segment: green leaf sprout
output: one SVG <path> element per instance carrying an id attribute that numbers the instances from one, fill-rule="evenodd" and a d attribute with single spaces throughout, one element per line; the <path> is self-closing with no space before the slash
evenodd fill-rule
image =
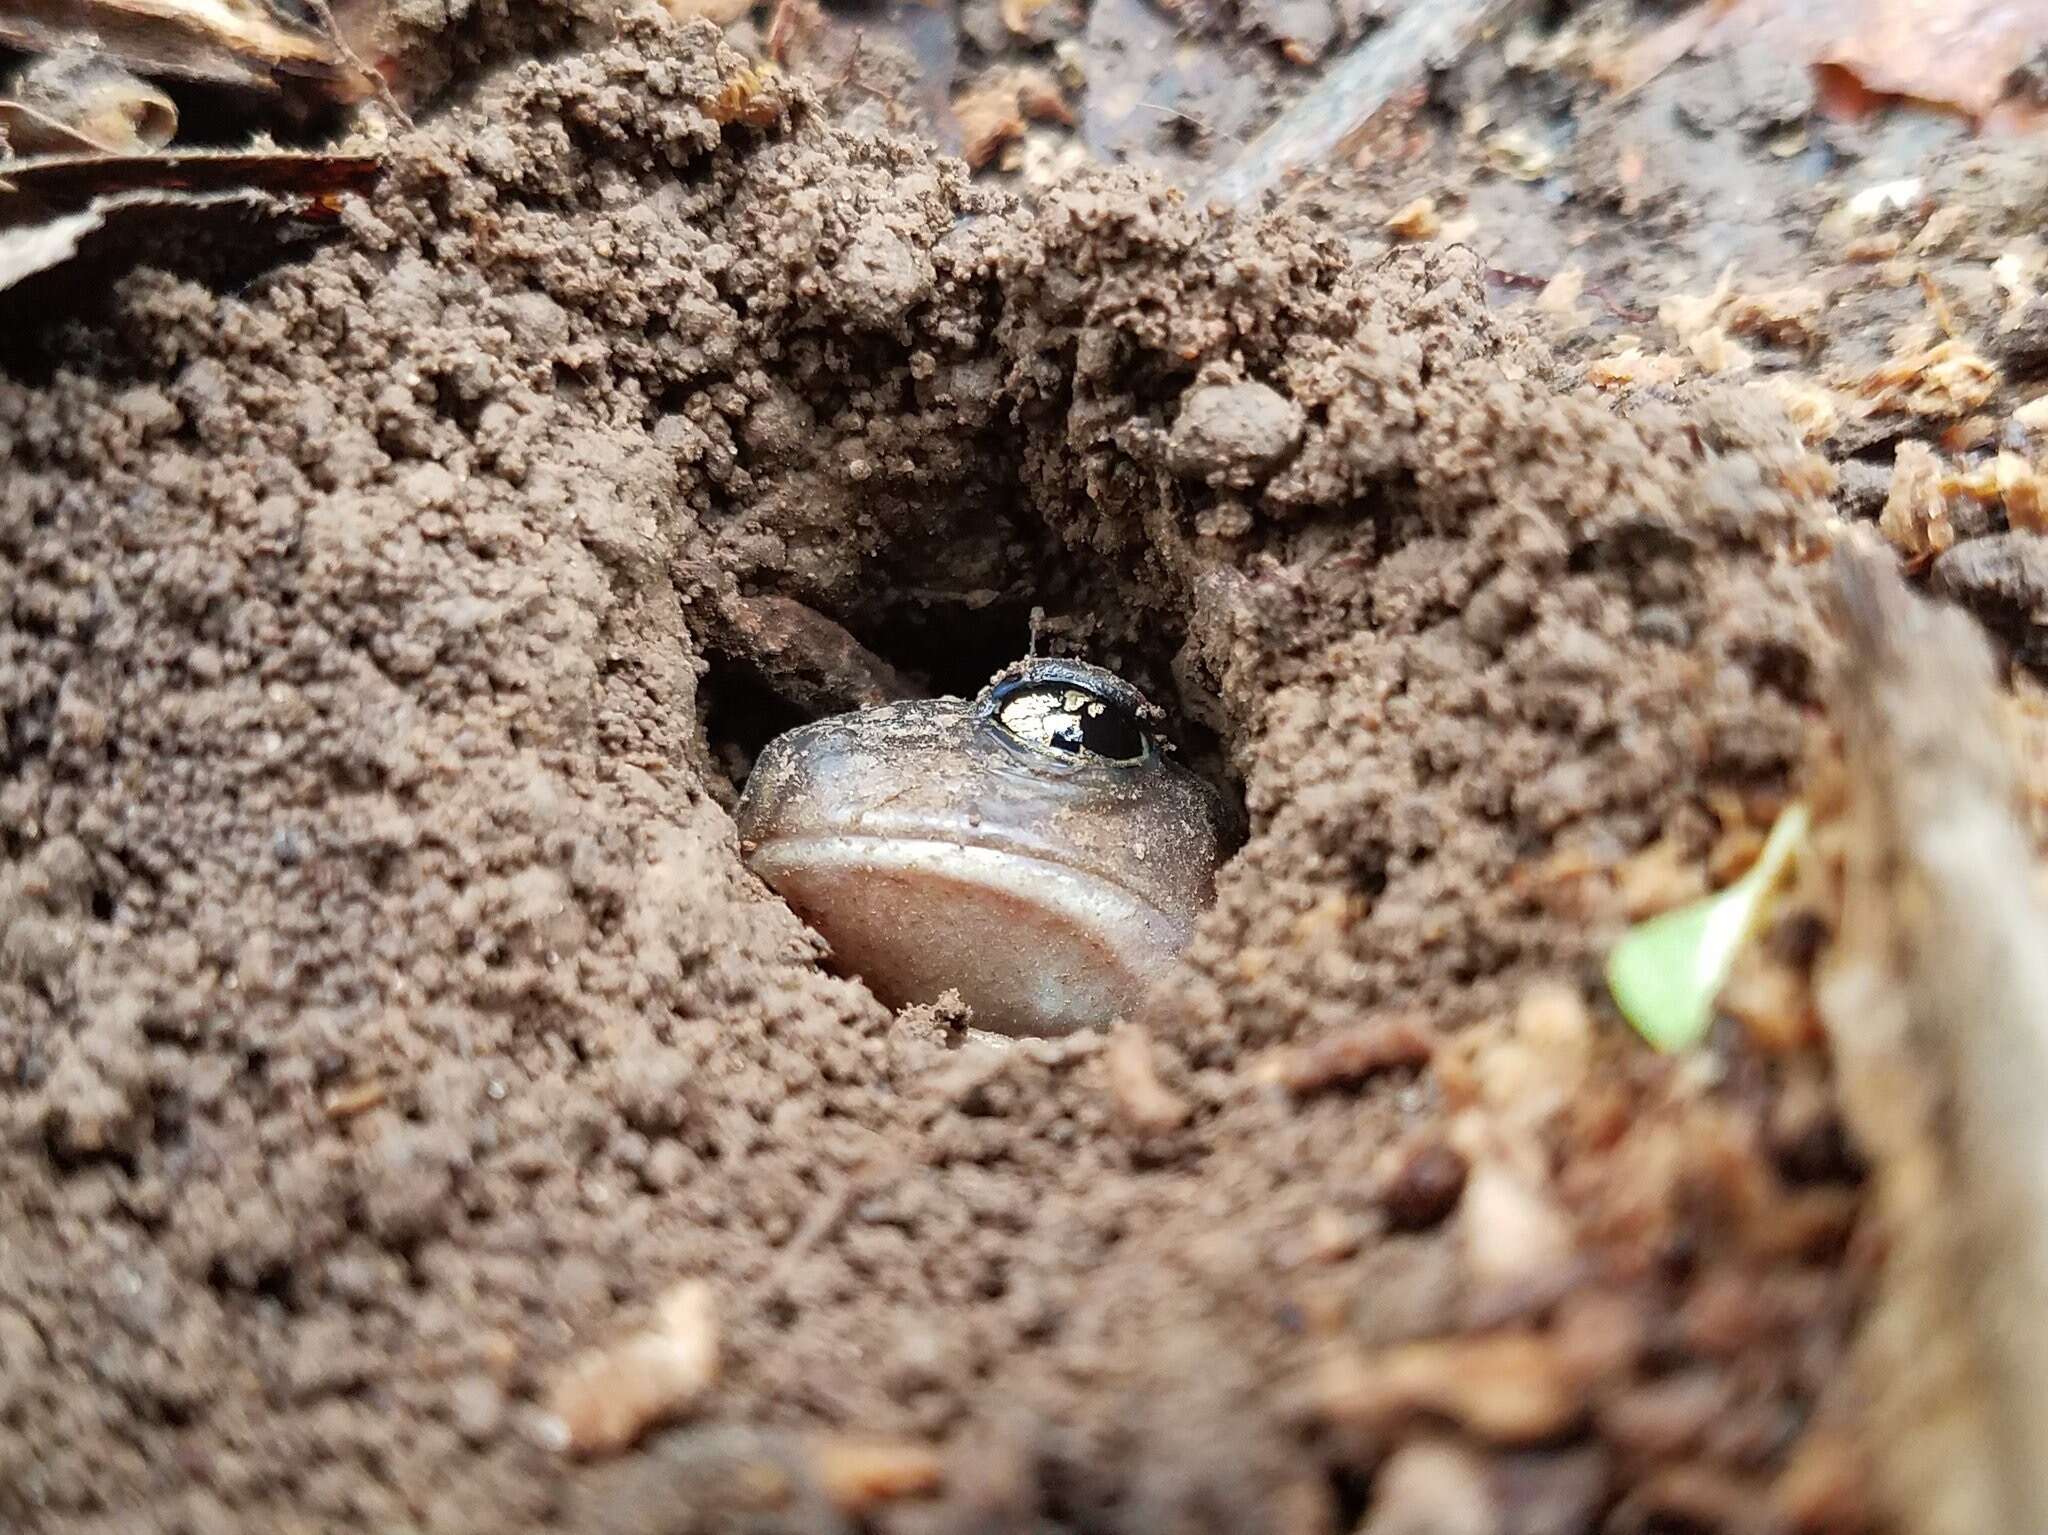
<path id="1" fill-rule="evenodd" d="M 1622 937 L 1610 954 L 1605 972 L 1611 994 L 1625 1018 L 1659 1051 L 1676 1051 L 1696 1045 L 1710 1029 L 1716 1000 L 1728 980 L 1738 952 L 1757 926 L 1768 896 L 1786 872 L 1807 835 L 1811 818 L 1804 804 L 1794 803 L 1780 815 L 1754 865 L 1743 877 L 1716 894 L 1638 924 Z"/>

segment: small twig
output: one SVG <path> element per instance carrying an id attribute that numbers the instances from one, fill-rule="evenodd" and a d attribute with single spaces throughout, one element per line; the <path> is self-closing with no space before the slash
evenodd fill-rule
<path id="1" fill-rule="evenodd" d="M 414 120 L 397 99 L 383 73 L 367 64 L 343 35 L 328 0 L 306 0 L 307 5 L 330 41 L 346 62 L 362 76 L 372 82 L 377 99 L 408 131 L 415 126 Z"/>
<path id="2" fill-rule="evenodd" d="M 1397 96 L 1420 83 L 1430 69 L 1456 60 L 1487 26 L 1501 19 L 1523 0 L 1437 0 L 1406 5 L 1329 70 L 1322 80 L 1258 135 L 1217 175 L 1208 193 L 1213 199 L 1242 207 L 1295 172 L 1323 160 L 1360 137 L 1377 113 Z"/>
<path id="3" fill-rule="evenodd" d="M 1139 101 L 1135 106 L 1177 119 L 1190 125 L 1210 137 L 1224 139 L 1242 146 L 1245 142 L 1240 136 L 1218 128 L 1202 119 L 1178 109 L 1146 101 Z"/>
<path id="4" fill-rule="evenodd" d="M 788 51 L 797 31 L 799 0 L 778 0 L 772 17 L 766 45 L 770 59 L 779 66 L 787 62 Z M 857 35 L 854 53 L 858 52 L 859 40 Z"/>
<path id="5" fill-rule="evenodd" d="M 872 1159 L 856 1165 L 835 1188 L 821 1197 L 804 1218 L 788 1242 L 778 1251 L 763 1282 L 763 1291 L 771 1297 L 784 1295 L 789 1278 L 800 1261 L 830 1238 L 858 1201 L 901 1173 L 903 1164 L 893 1159 Z"/>

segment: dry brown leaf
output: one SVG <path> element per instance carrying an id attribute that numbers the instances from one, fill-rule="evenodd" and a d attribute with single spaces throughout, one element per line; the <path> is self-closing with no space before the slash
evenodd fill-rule
<path id="1" fill-rule="evenodd" d="M 976 170 L 990 163 L 1006 147 L 1024 136 L 1027 120 L 1073 125 L 1074 117 L 1057 80 L 1049 71 L 1033 66 L 993 69 L 952 99 L 953 112 L 962 132 L 962 157 Z"/>
<path id="2" fill-rule="evenodd" d="M 2048 8 L 2028 0 L 1709 0 L 1648 35 L 1636 46 L 1622 72 L 1628 89 L 1636 89 L 1688 53 L 1704 53 L 1737 39 L 1777 56 L 1800 60 L 1815 71 L 1823 109 L 1839 117 L 1865 114 L 1899 97 L 1912 98 L 1999 126 L 2024 127 L 2034 114 L 2005 99 L 2011 73 L 2048 41 Z"/>
<path id="3" fill-rule="evenodd" d="M 0 102 L 0 127 L 5 130 L 9 150 L 16 155 L 94 151 L 113 153 L 144 153 L 163 148 L 175 135 L 178 119 L 177 107 L 161 89 L 140 79 L 105 54 L 82 48 L 71 48 L 35 61 L 14 78 L 14 100 Z"/>
<path id="4" fill-rule="evenodd" d="M 249 89 L 309 94 L 342 104 L 360 101 L 374 93 L 377 82 L 354 63 L 336 41 L 309 26 L 292 21 L 259 0 L 12 0 L 0 9 L 0 43 L 35 54 L 54 54 L 70 45 L 89 46 L 143 75 L 183 78 Z"/>
<path id="5" fill-rule="evenodd" d="M 1015 74 L 1018 105 L 1024 116 L 1031 121 L 1051 122 L 1070 127 L 1075 125 L 1075 119 L 1059 81 L 1050 71 L 1036 66 L 1023 66 Z"/>

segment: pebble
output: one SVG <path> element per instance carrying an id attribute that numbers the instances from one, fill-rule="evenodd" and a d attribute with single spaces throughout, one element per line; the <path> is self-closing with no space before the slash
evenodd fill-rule
<path id="1" fill-rule="evenodd" d="M 1299 406 L 1266 384 L 1253 381 L 1199 385 L 1186 394 L 1168 440 L 1168 458 L 1173 471 L 1184 476 L 1242 486 L 1273 467 L 1300 443 L 1307 419 Z"/>
<path id="2" fill-rule="evenodd" d="M 1464 1156 L 1440 1140 L 1427 1139 L 1409 1149 L 1381 1191 L 1379 1200 L 1390 1225 L 1399 1230 L 1416 1231 L 1437 1225 L 1456 1209 L 1466 1184 L 1469 1168 Z"/>

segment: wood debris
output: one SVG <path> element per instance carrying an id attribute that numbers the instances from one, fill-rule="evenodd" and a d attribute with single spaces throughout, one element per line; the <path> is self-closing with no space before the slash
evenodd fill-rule
<path id="1" fill-rule="evenodd" d="M 1844 734 L 1848 804 L 1842 827 L 1844 910 L 1837 940 L 1826 955 L 1817 997 L 1834 1051 L 1844 1116 L 1873 1165 L 1867 1224 L 1886 1256 L 1856 1341 L 1855 1362 L 1878 1499 L 1895 1527 L 1926 1535 L 2048 1528 L 2048 1459 L 2030 1451 L 2048 1438 L 2048 1210 L 2048 923 L 1987 647 L 1966 617 L 1912 597 L 1884 559 L 1848 551 L 1838 558 L 1839 609 L 1848 645 L 1833 685 Z"/>
<path id="2" fill-rule="evenodd" d="M 36 61 L 16 75 L 11 99 L 0 100 L 0 125 L 13 156 L 75 152 L 130 153 L 160 149 L 175 136 L 179 113 L 169 97 L 101 53 L 75 47 Z"/>
<path id="3" fill-rule="evenodd" d="M 1305 1096 L 1333 1087 L 1355 1086 L 1374 1075 L 1388 1070 L 1425 1067 L 1435 1054 L 1435 1037 L 1415 1019 L 1398 1017 L 1343 1030 L 1306 1045 L 1282 1048 L 1255 1065 L 1254 1077 L 1263 1083 L 1278 1086 L 1295 1096 Z"/>
<path id="4" fill-rule="evenodd" d="M 992 162 L 1003 148 L 1023 137 L 1028 122 L 1037 121 L 1072 126 L 1076 120 L 1056 77 L 1049 71 L 1033 65 L 992 69 L 952 99 L 953 112 L 963 133 L 962 157 L 976 170 Z"/>
<path id="5" fill-rule="evenodd" d="M 705 19 L 720 27 L 725 27 L 754 11 L 761 0 L 660 0 L 662 7 L 670 16 L 679 21 Z"/>
<path id="6" fill-rule="evenodd" d="M 579 1456 L 604 1456 L 626 1449 L 655 1425 L 673 1420 L 699 1407 L 719 1375 L 719 1333 L 710 1286 L 694 1279 L 675 1286 L 656 1303 L 650 1326 L 620 1342 L 577 1356 L 557 1380 L 549 1396 L 550 1436 L 569 1452 Z"/>
<path id="7" fill-rule="evenodd" d="M 1904 414 L 1943 419 L 1961 418 L 1989 403 L 1996 392 L 1999 380 L 1998 369 L 1966 342 L 1945 337 L 1931 346 L 1909 351 L 1864 374 L 1844 380 L 1840 386 L 1859 400 L 1866 414 Z"/>
<path id="8" fill-rule="evenodd" d="M 866 1517 L 884 1504 L 935 1494 L 944 1486 L 944 1463 L 937 1450 L 916 1441 L 829 1436 L 813 1440 L 808 1447 L 810 1467 L 817 1484 L 838 1511 L 852 1520 Z"/>
<path id="9" fill-rule="evenodd" d="M 1803 286 L 1756 293 L 1731 293 L 1720 318 L 1733 334 L 1755 337 L 1769 344 L 1812 350 L 1821 342 L 1820 323 L 1825 307 L 1825 297 L 1818 288 Z"/>
<path id="10" fill-rule="evenodd" d="M 1703 371 L 1712 375 L 1748 370 L 1754 360 L 1748 350 L 1731 339 L 1721 317 L 1732 299 L 1735 269 L 1732 265 L 1724 270 L 1712 291 L 1703 296 L 1672 295 L 1659 306 L 1658 320 L 1670 329 Z"/>
<path id="11" fill-rule="evenodd" d="M 1897 444 L 1890 488 L 1878 525 L 1885 537 L 1910 560 L 1924 561 L 1953 546 L 1956 537 L 1938 458 L 1925 443 L 1908 439 Z"/>
<path id="12" fill-rule="evenodd" d="M 1442 1338 L 1400 1345 L 1372 1355 L 1345 1344 L 1333 1347 L 1316 1369 L 1309 1393 L 1316 1411 L 1327 1422 L 1344 1430 L 1375 1435 L 1393 1430 L 1423 1414 L 1448 1419 L 1479 1439 L 1503 1445 L 1542 1443 L 1564 1433 L 1582 1420 L 1587 1408 L 1587 1390 L 1553 1340 L 1529 1331 L 1503 1331 Z"/>
<path id="13" fill-rule="evenodd" d="M 1918 441 L 1899 442 L 1890 489 L 1879 523 L 1880 532 L 1910 561 L 1923 563 L 1957 545 L 1959 515 L 1980 527 L 1988 510 L 2001 511 L 2010 531 L 2048 534 L 2048 476 L 2027 456 L 2009 448 L 1966 468 L 1952 464 Z"/>
<path id="14" fill-rule="evenodd" d="M 1112 1098 L 1125 1124 L 1142 1134 L 1162 1134 L 1179 1128 L 1191 1117 L 1191 1105 L 1160 1081 L 1149 1036 L 1138 1025 L 1124 1024 L 1112 1031 L 1103 1055 Z"/>
<path id="15" fill-rule="evenodd" d="M 1606 390 L 1631 390 L 1668 387 L 1686 375 L 1687 367 L 1682 359 L 1667 353 L 1646 353 L 1636 346 L 1630 346 L 1613 356 L 1597 359 L 1587 365 L 1586 380 L 1595 387 Z"/>
<path id="16" fill-rule="evenodd" d="M 1832 438 L 1842 425 L 1843 415 L 1833 390 L 1816 380 L 1796 374 L 1776 374 L 1758 385 L 1775 398 L 1807 445 L 1816 446 Z"/>
<path id="17" fill-rule="evenodd" d="M 1580 301 L 1586 290 L 1586 276 L 1583 268 L 1573 265 L 1561 269 L 1544 284 L 1535 301 L 1536 307 L 1541 311 L 1575 323 L 1582 319 L 1583 313 Z"/>

